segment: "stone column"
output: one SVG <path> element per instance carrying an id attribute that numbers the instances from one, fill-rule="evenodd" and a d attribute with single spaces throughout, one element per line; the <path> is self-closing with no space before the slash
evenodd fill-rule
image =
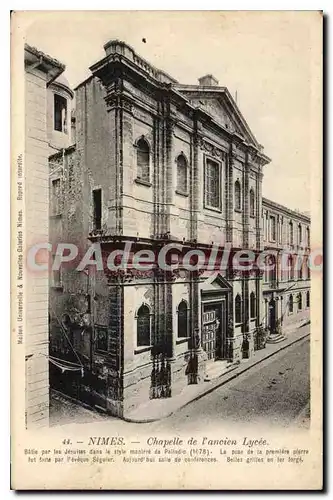
<path id="1" fill-rule="evenodd" d="M 115 406 L 118 406 L 119 415 L 122 415 L 123 408 L 122 406 L 123 394 L 124 354 L 124 285 L 123 278 L 114 276 L 109 278 L 108 282 L 109 288 L 109 302 L 110 306 L 109 315 L 108 342 L 108 352 L 107 363 L 108 367 L 107 376 L 107 400 L 106 404 L 108 409 L 114 414 L 115 410 Z"/>

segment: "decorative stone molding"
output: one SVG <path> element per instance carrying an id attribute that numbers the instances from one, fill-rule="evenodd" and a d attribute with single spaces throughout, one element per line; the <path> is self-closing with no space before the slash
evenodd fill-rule
<path id="1" fill-rule="evenodd" d="M 226 153 L 215 146 L 209 143 L 203 139 L 199 137 L 199 148 L 207 152 L 213 156 L 218 158 L 223 161 L 224 159 L 225 161 Z"/>

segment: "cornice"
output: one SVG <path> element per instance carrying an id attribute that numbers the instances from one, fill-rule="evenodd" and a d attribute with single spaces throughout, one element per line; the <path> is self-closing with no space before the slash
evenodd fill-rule
<path id="1" fill-rule="evenodd" d="M 275 202 L 264 197 L 262 199 L 262 208 L 271 209 L 281 212 L 288 215 L 294 219 L 300 219 L 308 223 L 309 225 L 311 222 L 311 218 L 300 212 L 298 212 L 282 205 Z"/>

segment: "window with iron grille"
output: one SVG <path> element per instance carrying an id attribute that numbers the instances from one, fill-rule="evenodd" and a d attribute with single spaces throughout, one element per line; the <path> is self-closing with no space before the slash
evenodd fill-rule
<path id="1" fill-rule="evenodd" d="M 293 313 L 293 298 L 292 293 L 289 297 L 289 313 Z"/>
<path id="2" fill-rule="evenodd" d="M 205 203 L 206 207 L 221 210 L 221 167 L 219 163 L 207 158 L 205 166 Z"/>
<path id="3" fill-rule="evenodd" d="M 178 337 L 182 338 L 183 337 L 188 337 L 188 306 L 186 301 L 182 300 L 179 305 L 178 308 Z"/>
<path id="4" fill-rule="evenodd" d="M 299 311 L 302 310 L 302 295 L 303 294 L 299 293 L 297 298 L 298 304 L 298 309 Z"/>
<path id="5" fill-rule="evenodd" d="M 187 167 L 187 162 L 185 156 L 182 154 L 178 156 L 177 161 L 177 190 L 182 193 L 187 193 L 188 187 L 187 176 L 188 178 Z"/>
<path id="6" fill-rule="evenodd" d="M 241 210 L 241 185 L 239 181 L 237 180 L 236 180 L 234 188 L 235 194 L 235 209 L 239 211 Z"/>
<path id="7" fill-rule="evenodd" d="M 137 143 L 136 148 L 137 146 L 137 178 L 146 182 L 150 182 L 150 151 L 148 143 L 145 139 L 141 138 Z"/>
<path id="8" fill-rule="evenodd" d="M 239 294 L 237 294 L 235 298 L 235 323 L 241 323 L 242 321 L 242 303 L 241 298 Z"/>
<path id="9" fill-rule="evenodd" d="M 255 194 L 252 188 L 250 191 L 250 216 L 253 217 L 255 216 Z"/>
<path id="10" fill-rule="evenodd" d="M 251 292 L 250 297 L 250 316 L 251 318 L 255 318 L 256 316 L 256 301 L 254 292 Z"/>
<path id="11" fill-rule="evenodd" d="M 137 347 L 146 346 L 150 346 L 151 340 L 151 330 L 150 311 L 149 307 L 144 304 L 138 309 L 137 316 Z"/>

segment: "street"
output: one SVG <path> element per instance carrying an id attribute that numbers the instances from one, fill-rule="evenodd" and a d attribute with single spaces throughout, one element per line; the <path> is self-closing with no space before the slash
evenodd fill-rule
<path id="1" fill-rule="evenodd" d="M 98 422 L 112 423 L 112 429 L 134 431 L 139 430 L 148 432 L 157 431 L 188 432 L 222 424 L 235 425 L 242 423 L 261 425 L 267 425 L 308 427 L 310 419 L 310 360 L 309 355 L 310 345 L 309 336 L 265 360 L 214 391 L 189 404 L 169 417 L 156 422 L 139 424 L 125 422 L 114 417 L 101 415 L 73 404 L 58 396 L 52 399 L 50 424 L 55 425 L 79 423 L 93 423 L 98 426 Z"/>
<path id="2" fill-rule="evenodd" d="M 309 338 L 306 338 L 257 365 L 228 383 L 218 388 L 214 391 L 180 410 L 175 414 L 166 419 L 164 425 L 175 430 L 196 429 L 203 426 L 203 419 L 205 424 L 214 425 L 222 422 L 235 423 L 245 422 L 253 424 L 264 424 L 284 426 L 288 426 L 296 420 L 300 425 L 305 426 L 309 420 L 310 380 Z M 300 414 L 302 418 L 298 421 Z"/>

